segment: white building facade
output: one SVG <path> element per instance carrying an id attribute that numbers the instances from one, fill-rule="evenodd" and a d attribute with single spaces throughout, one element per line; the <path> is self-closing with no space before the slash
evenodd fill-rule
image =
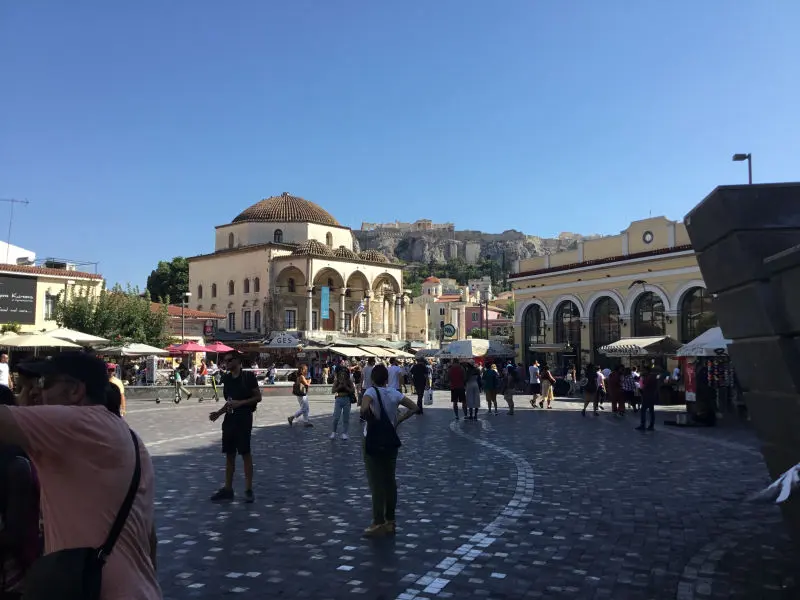
<path id="1" fill-rule="evenodd" d="M 263 200 L 247 208 L 230 223 L 216 227 L 214 252 L 189 258 L 189 276 L 193 308 L 228 315 L 223 327 L 228 335 L 235 334 L 243 339 L 262 337 L 285 331 L 310 339 L 324 339 L 330 335 L 383 338 L 394 341 L 405 340 L 406 309 L 409 299 L 403 288 L 402 268 L 374 249 L 355 253 L 352 232 L 321 207 L 307 200 L 284 193 Z"/>

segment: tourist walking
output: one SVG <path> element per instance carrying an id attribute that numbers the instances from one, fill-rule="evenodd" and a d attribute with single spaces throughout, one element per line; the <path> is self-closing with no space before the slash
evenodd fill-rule
<path id="1" fill-rule="evenodd" d="M 535 408 L 539 397 L 542 393 L 539 363 L 538 360 L 534 360 L 532 364 L 529 368 L 529 378 L 530 392 L 532 396 L 531 401 L 531 406 Z"/>
<path id="2" fill-rule="evenodd" d="M 624 368 L 622 365 L 618 365 L 611 372 L 606 382 L 607 390 L 612 406 L 612 413 L 616 416 L 624 416 L 625 410 L 625 403 L 622 384 L 623 384 Z"/>
<path id="3" fill-rule="evenodd" d="M 594 415 L 598 416 L 598 409 L 600 394 L 600 390 L 602 387 L 603 378 L 601 373 L 599 372 L 599 368 L 589 363 L 586 368 L 586 383 L 584 387 L 584 406 L 582 410 L 582 416 L 586 416 L 586 410 L 589 405 L 593 403 Z"/>
<path id="4" fill-rule="evenodd" d="M 253 424 L 253 415 L 262 398 L 256 375 L 251 371 L 242 371 L 242 356 L 236 350 L 226 353 L 225 360 L 227 371 L 222 377 L 223 395 L 226 401 L 223 407 L 209 414 L 210 421 L 214 422 L 224 415 L 222 426 L 222 451 L 226 457 L 225 484 L 210 499 L 216 502 L 234 499 L 233 481 L 237 454 L 242 457 L 245 480 L 245 503 L 254 503 L 253 482 L 253 462 L 251 450 L 251 440 Z"/>
<path id="5" fill-rule="evenodd" d="M 465 371 L 461 364 L 456 361 L 454 361 L 448 370 L 448 376 L 451 395 L 451 399 L 455 420 L 459 420 L 459 411 L 458 404 L 461 403 L 465 418 L 467 414 L 465 382 L 466 384 Z"/>
<path id="6" fill-rule="evenodd" d="M 640 424 L 636 429 L 642 431 L 644 430 L 653 431 L 655 422 L 655 405 L 658 395 L 658 381 L 657 376 L 653 371 L 651 367 L 647 366 L 643 370 L 641 392 L 641 401 Z M 649 413 L 649 424 L 645 428 L 646 414 Z"/>
<path id="7" fill-rule="evenodd" d="M 334 397 L 334 405 L 332 431 L 329 438 L 333 440 L 336 438 L 339 422 L 342 421 L 342 427 L 341 440 L 348 440 L 349 419 L 351 410 L 351 404 L 356 403 L 356 392 L 354 384 L 347 369 L 345 368 L 339 368 L 336 372 L 332 390 Z"/>
<path id="8" fill-rule="evenodd" d="M 410 368 L 410 373 L 417 398 L 418 414 L 423 414 L 423 406 L 424 394 L 431 386 L 432 373 L 424 358 L 419 358 L 414 366 Z"/>
<path id="9" fill-rule="evenodd" d="M 311 383 L 308 377 L 308 369 L 307 365 L 302 365 L 293 385 L 293 394 L 297 399 L 300 407 L 296 413 L 288 417 L 288 422 L 291 427 L 296 419 L 302 418 L 304 427 L 314 427 L 309 418 L 309 407 L 308 394 Z"/>
<path id="10" fill-rule="evenodd" d="M 364 532 L 365 538 L 396 534 L 396 517 L 397 495 L 396 468 L 398 452 L 401 443 L 396 433 L 397 426 L 405 420 L 416 414 L 418 409 L 415 403 L 397 390 L 388 387 L 388 370 L 384 365 L 378 365 L 373 369 L 372 378 L 374 385 L 365 391 L 360 412 L 365 423 L 364 432 L 364 459 L 366 472 L 372 498 L 372 523 Z M 398 416 L 399 405 L 404 407 L 408 410 Z"/>
<path id="11" fill-rule="evenodd" d="M 494 406 L 494 414 L 498 415 L 497 398 L 497 393 L 501 386 L 500 376 L 499 375 L 496 364 L 492 363 L 490 368 L 484 370 L 483 377 L 483 388 L 485 393 L 489 415 L 492 415 L 492 406 Z"/>
<path id="12" fill-rule="evenodd" d="M 545 402 L 547 409 L 551 409 L 554 396 L 553 387 L 556 381 L 555 377 L 552 374 L 548 365 L 544 364 L 541 369 L 540 373 L 541 389 L 541 399 L 539 404 L 540 408 L 544 408 Z"/>
<path id="13" fill-rule="evenodd" d="M 481 385 L 480 373 L 474 364 L 468 363 L 465 367 L 465 393 L 467 413 L 466 420 L 477 420 L 478 413 L 480 405 Z"/>
<path id="14" fill-rule="evenodd" d="M 502 384 L 502 388 L 504 399 L 507 403 L 509 408 L 508 415 L 514 415 L 514 411 L 515 407 L 514 402 L 514 398 L 517 382 L 517 375 L 515 367 L 510 363 L 506 368 Z"/>
<path id="15" fill-rule="evenodd" d="M 360 406 L 363 395 L 366 389 L 372 386 L 372 372 L 375 366 L 375 357 L 371 357 L 367 359 L 367 362 L 363 369 L 362 375 L 362 379 L 360 387 L 360 395 L 358 401 L 358 405 Z"/>
<path id="16" fill-rule="evenodd" d="M 388 383 L 389 387 L 402 392 L 401 388 L 404 375 L 404 369 L 398 364 L 398 360 L 393 357 L 390 360 L 390 365 L 388 369 L 388 373 L 389 379 Z"/>
<path id="17" fill-rule="evenodd" d="M 625 368 L 623 372 L 622 383 L 623 405 L 627 404 L 635 413 L 637 410 L 637 399 L 636 392 L 637 382 L 633 375 L 631 368 Z"/>
<path id="18" fill-rule="evenodd" d="M 31 566 L 26 577 L 26 598 L 61 598 L 77 591 L 63 586 L 65 580 L 73 580 L 74 571 L 65 571 L 66 563 L 75 564 L 65 552 L 72 549 L 105 548 L 108 552 L 102 570 L 99 600 L 159 600 L 162 596 L 156 576 L 156 540 L 154 514 L 154 468 L 146 446 L 118 415 L 119 407 L 110 405 L 106 392 L 109 385 L 106 364 L 100 359 L 83 352 L 63 352 L 48 360 L 24 365 L 24 370 L 41 376 L 43 406 L 25 407 L 0 406 L 0 442 L 20 447 L 33 462 L 42 490 L 41 507 L 44 530 L 44 555 Z M 115 522 L 121 526 L 117 540 L 109 535 Z M 130 496 L 130 504 L 122 502 Z"/>
<path id="19" fill-rule="evenodd" d="M 120 396 L 120 416 L 124 417 L 126 413 L 126 405 L 125 390 L 123 382 L 118 378 L 116 377 L 117 365 L 114 363 L 107 363 L 107 369 L 109 382 L 118 389 Z"/>
<path id="20" fill-rule="evenodd" d="M 9 358 L 7 353 L 0 353 L 0 385 L 7 387 L 13 391 L 13 380 L 10 375 L 10 368 L 8 362 Z"/>

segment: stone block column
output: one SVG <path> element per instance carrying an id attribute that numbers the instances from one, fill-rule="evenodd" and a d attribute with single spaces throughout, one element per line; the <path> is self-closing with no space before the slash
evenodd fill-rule
<path id="1" fill-rule="evenodd" d="M 393 326 L 393 332 L 399 336 L 400 335 L 401 315 L 401 304 L 402 300 L 400 295 L 396 295 L 395 298 L 394 321 Z"/>
<path id="2" fill-rule="evenodd" d="M 310 331 L 313 329 L 313 320 L 312 316 L 313 308 L 313 287 L 308 285 L 306 295 L 306 321 L 305 330 Z"/>
<path id="3" fill-rule="evenodd" d="M 347 290 L 343 288 L 340 292 L 339 303 L 339 331 L 343 333 L 346 331 L 345 326 L 345 312 L 346 308 L 345 304 L 346 300 L 346 292 Z M 352 322 L 351 327 L 352 329 Z"/>
<path id="4" fill-rule="evenodd" d="M 800 184 L 719 186 L 684 218 L 708 292 L 714 296 L 714 308 L 724 336 L 734 342 L 728 347 L 734 368 L 745 392 L 744 396 L 749 414 L 762 442 L 762 452 L 771 477 L 775 478 L 800 461 L 800 292 Z M 781 508 L 795 540 L 800 544 L 800 499 L 795 493 Z"/>
<path id="5" fill-rule="evenodd" d="M 372 335 L 372 327 L 371 304 L 371 296 L 370 292 L 365 292 L 364 296 L 365 312 L 365 319 L 366 321 L 365 332 L 368 336 Z"/>

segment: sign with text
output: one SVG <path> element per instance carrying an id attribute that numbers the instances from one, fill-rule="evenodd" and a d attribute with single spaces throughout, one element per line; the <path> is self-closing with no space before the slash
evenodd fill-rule
<path id="1" fill-rule="evenodd" d="M 696 402 L 696 376 L 695 363 L 687 361 L 684 367 L 684 375 L 685 397 L 686 402 Z"/>
<path id="2" fill-rule="evenodd" d="M 320 302 L 321 300 L 320 315 L 321 313 L 320 319 L 324 321 L 329 319 L 330 299 L 330 288 L 326 286 L 321 287 Z"/>
<path id="3" fill-rule="evenodd" d="M 0 277 L 0 323 L 17 323 L 25 325 L 31 325 L 35 323 L 36 313 L 36 296 L 37 278 L 5 275 Z"/>

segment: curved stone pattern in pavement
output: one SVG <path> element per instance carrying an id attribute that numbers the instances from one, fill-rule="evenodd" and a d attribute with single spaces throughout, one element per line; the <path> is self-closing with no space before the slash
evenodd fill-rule
<path id="1" fill-rule="evenodd" d="M 398 463 L 399 484 L 398 533 L 395 539 L 363 540 L 359 535 L 370 519 L 370 498 L 363 470 L 357 417 L 351 416 L 351 441 L 329 441 L 331 402 L 312 402 L 315 429 L 289 428 L 284 417 L 297 408 L 292 398 L 269 398 L 257 411 L 253 445 L 256 459 L 256 504 L 211 504 L 207 498 L 222 483 L 223 459 L 219 451 L 219 424 L 209 424 L 207 414 L 214 404 L 190 402 L 178 406 L 140 402 L 130 405 L 128 419 L 149 446 L 157 471 L 157 523 L 160 540 L 159 576 L 167 599 L 216 598 L 241 593 L 273 598 L 487 598 L 494 599 L 553 598 L 665 599 L 684 598 L 799 598 L 794 573 L 799 556 L 790 546 L 775 506 L 744 503 L 743 499 L 769 481 L 751 432 L 735 429 L 634 432 L 632 418 L 581 417 L 571 402 L 557 402 L 555 411 L 519 410 L 516 415 L 482 416 L 482 421 L 453 423 L 447 399 L 437 394 L 436 405 L 400 427 L 403 442 Z M 240 471 L 236 490 L 242 492 Z"/>

